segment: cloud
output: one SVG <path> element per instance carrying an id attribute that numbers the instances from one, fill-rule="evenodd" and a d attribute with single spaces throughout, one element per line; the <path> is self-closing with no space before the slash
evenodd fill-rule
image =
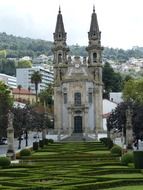
<path id="1" fill-rule="evenodd" d="M 87 33 L 89 30 L 90 23 L 93 6 L 95 3 L 95 9 L 97 13 L 99 24 L 100 29 L 102 33 L 102 44 L 105 46 L 125 48 L 130 48 L 135 45 L 143 46 L 143 13 L 142 9 L 143 5 L 143 0 L 95 0 L 74 0 L 70 1 L 64 0 L 54 0 L 50 1 L 44 0 L 3 0 L 5 1 L 0 0 L 0 32 L 7 32 L 8 34 L 12 34 L 20 36 L 45 39 L 53 42 L 53 33 L 55 29 L 56 21 L 59 6 L 60 4 L 62 12 L 66 33 L 67 31 L 67 43 L 70 44 L 88 45 L 88 40 Z"/>

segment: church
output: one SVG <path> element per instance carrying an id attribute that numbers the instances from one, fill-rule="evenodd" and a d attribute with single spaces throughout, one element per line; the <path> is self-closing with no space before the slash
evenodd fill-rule
<path id="1" fill-rule="evenodd" d="M 93 6 L 93 12 L 91 16 L 91 20 L 90 29 L 88 33 L 88 39 L 89 43 L 85 50 L 88 52 L 88 57 L 85 57 L 82 59 L 76 55 L 73 60 L 69 54 L 69 49 L 66 43 L 67 35 L 65 31 L 63 19 L 60 8 L 58 13 L 55 31 L 53 35 L 54 39 L 54 45 L 52 49 L 54 57 L 53 63 L 54 65 L 54 127 L 55 131 L 60 137 L 60 134 L 66 134 L 70 136 L 76 133 L 83 134 L 85 138 L 88 137 L 88 134 L 93 134 L 97 135 L 98 133 L 103 131 L 102 116 L 102 93 L 103 89 L 102 76 L 102 52 L 103 48 L 101 45 L 101 33 L 99 29 L 98 23 L 97 16 L 95 12 L 95 8 Z"/>

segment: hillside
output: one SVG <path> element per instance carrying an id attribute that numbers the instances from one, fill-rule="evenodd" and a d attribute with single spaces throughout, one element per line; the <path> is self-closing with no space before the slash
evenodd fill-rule
<path id="1" fill-rule="evenodd" d="M 15 57 L 19 58 L 24 56 L 28 56 L 35 57 L 41 54 L 51 55 L 52 53 L 51 49 L 52 47 L 53 42 L 37 39 L 25 38 L 21 37 L 17 37 L 12 35 L 8 35 L 5 33 L 0 33 L 0 50 L 6 50 L 7 52 L 7 57 Z M 135 48 L 129 50 L 117 49 L 105 47 L 103 53 L 103 58 L 104 60 L 108 59 L 119 62 L 123 62 L 127 60 L 132 57 L 139 58 L 143 58 L 143 47 L 133 47 Z M 73 55 L 87 56 L 87 53 L 84 46 L 73 45 L 68 47 L 70 47 L 70 54 Z"/>

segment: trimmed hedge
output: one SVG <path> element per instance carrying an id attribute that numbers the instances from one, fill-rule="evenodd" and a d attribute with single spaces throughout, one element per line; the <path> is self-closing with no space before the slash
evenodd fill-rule
<path id="1" fill-rule="evenodd" d="M 123 155 L 122 154 L 122 148 L 116 145 L 115 145 L 111 148 L 110 152 L 111 150 L 111 154 L 119 156 Z"/>
<path id="2" fill-rule="evenodd" d="M 37 142 L 33 142 L 33 150 L 35 151 L 39 149 L 39 143 Z"/>
<path id="3" fill-rule="evenodd" d="M 39 140 L 39 147 L 42 148 L 44 147 L 44 140 Z"/>
<path id="4" fill-rule="evenodd" d="M 113 146 L 113 141 L 109 138 L 103 137 L 105 138 L 100 138 L 100 141 L 107 147 L 109 148 L 107 149 L 111 149 Z"/>
<path id="5" fill-rule="evenodd" d="M 6 167 L 10 166 L 11 163 L 9 158 L 5 157 L 0 157 L 0 167 Z"/>
<path id="6" fill-rule="evenodd" d="M 136 169 L 143 169 L 143 151 L 134 151 L 133 154 L 134 160 L 134 164 Z"/>
<path id="7" fill-rule="evenodd" d="M 121 164 L 124 165 L 128 165 L 129 163 L 133 163 L 133 153 L 129 152 L 131 153 L 127 153 L 122 156 L 121 160 Z"/>
<path id="8" fill-rule="evenodd" d="M 20 156 L 30 156 L 31 155 L 31 151 L 28 149 L 22 149 L 20 152 Z"/>

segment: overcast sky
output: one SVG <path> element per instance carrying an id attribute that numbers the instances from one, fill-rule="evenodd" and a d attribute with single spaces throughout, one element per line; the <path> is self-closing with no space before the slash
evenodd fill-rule
<path id="1" fill-rule="evenodd" d="M 53 33 L 55 29 L 56 22 L 59 6 L 60 5 L 63 17 L 65 29 L 67 33 L 67 44 L 70 45 L 74 44 L 84 45 L 88 45 L 88 41 L 87 32 L 89 31 L 91 16 L 93 9 L 94 4 L 98 19 L 99 27 L 102 33 L 101 39 L 102 45 L 115 48 L 125 48 L 123 49 L 131 48 L 134 46 L 143 46 L 143 0 L 0 0 L 0 32 L 4 32 L 18 36 L 35 38 L 48 40 L 49 41 L 53 41 Z"/>

